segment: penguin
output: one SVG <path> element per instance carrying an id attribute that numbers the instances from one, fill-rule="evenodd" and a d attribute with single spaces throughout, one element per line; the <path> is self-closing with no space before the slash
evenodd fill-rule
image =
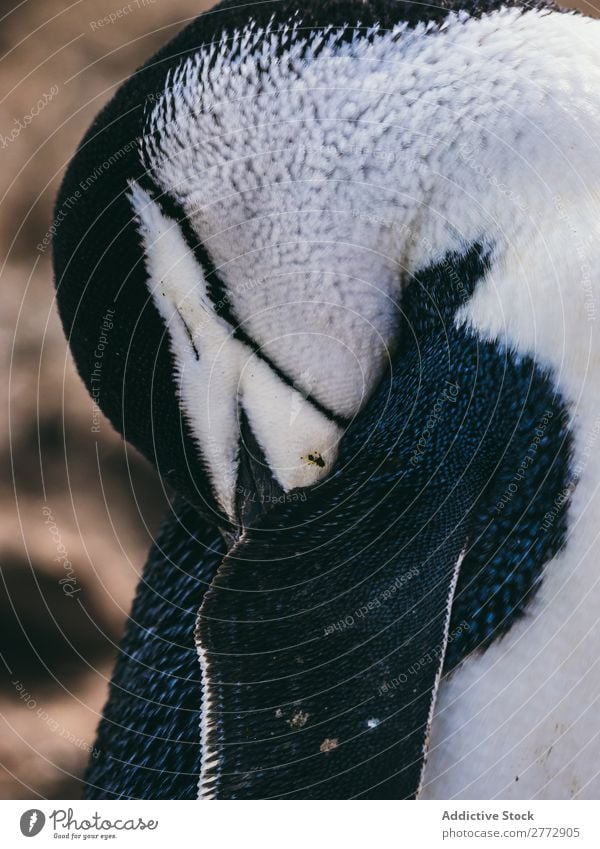
<path id="1" fill-rule="evenodd" d="M 58 308 L 77 368 L 94 399 L 120 434 L 152 462 L 174 499 L 142 573 L 85 780 L 87 799 L 306 799 L 595 798 L 598 794 L 598 588 L 595 549 L 600 513 L 600 397 L 594 388 L 600 353 L 595 325 L 600 268 L 599 23 L 549 3 L 514 0 L 441 0 L 433 6 L 404 0 L 284 0 L 241 6 L 228 0 L 199 16 L 126 81 L 92 124 L 69 165 L 56 201 L 53 257 Z M 101 352 L 96 341 L 107 316 L 111 328 Z"/>

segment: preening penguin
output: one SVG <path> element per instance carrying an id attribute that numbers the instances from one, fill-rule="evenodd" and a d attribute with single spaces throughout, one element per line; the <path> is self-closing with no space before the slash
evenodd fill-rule
<path id="1" fill-rule="evenodd" d="M 86 780 L 89 798 L 546 798 L 598 796 L 598 590 L 594 551 L 598 522 L 600 398 L 595 388 L 600 349 L 595 323 L 599 286 L 600 236 L 600 24 L 542 3 L 443 0 L 433 6 L 389 0 L 295 3 L 284 0 L 243 7 L 227 2 L 202 15 L 130 78 L 96 119 L 69 166 L 56 206 L 66 212 L 54 245 L 58 305 L 81 377 L 91 386 L 97 330 L 109 308 L 114 326 L 103 356 L 99 403 L 118 431 L 150 459 L 177 496 L 143 572 Z"/>

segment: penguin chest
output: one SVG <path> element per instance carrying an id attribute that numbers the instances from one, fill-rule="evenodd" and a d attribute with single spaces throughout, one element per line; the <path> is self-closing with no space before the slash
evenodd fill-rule
<path id="1" fill-rule="evenodd" d="M 600 626 L 597 614 L 600 597 L 595 556 L 589 549 L 589 539 L 583 530 L 575 532 L 565 551 L 548 564 L 544 580 L 526 616 L 515 624 L 507 635 L 482 653 L 471 656 L 441 682 L 434 718 L 421 799 L 483 799 L 504 798 L 583 799 L 598 798 L 600 783 L 597 760 L 597 743 L 600 732 L 598 653 Z M 583 524 L 600 522 L 600 505 L 597 496 L 589 509 Z"/>
<path id="2" fill-rule="evenodd" d="M 568 478 L 539 506 L 531 534 L 534 543 L 555 532 L 564 510 L 567 519 L 561 548 L 543 566 L 540 579 L 522 617 L 484 651 L 473 651 L 441 682 L 422 794 L 422 798 L 597 798 L 600 790 L 597 756 L 600 727 L 600 671 L 598 665 L 600 587 L 597 564 L 597 540 L 600 523 L 600 454 L 600 408 L 590 381 L 597 361 L 597 344 L 586 316 L 584 298 L 572 298 L 560 321 L 569 328 L 558 345 L 554 330 L 558 317 L 543 321 L 538 312 L 554 309 L 554 303 L 538 305 L 537 333 L 527 331 L 525 310 L 517 304 L 517 289 L 525 283 L 511 264 L 491 270 L 489 288 L 481 287 L 466 311 L 472 327 L 481 335 L 502 339 L 510 350 L 533 350 L 555 386 L 555 392 L 569 403 L 569 430 L 572 436 Z M 505 489 L 507 499 L 524 511 L 531 504 L 526 490 L 539 458 L 525 465 L 519 455 L 510 473 L 514 482 Z M 573 272 L 563 259 L 562 279 L 574 280 Z M 505 333 L 492 326 L 501 312 Z M 535 267 L 533 261 L 524 253 L 527 268 Z M 499 304 L 491 290 L 501 291 Z M 540 276 L 547 278 L 547 269 L 540 268 Z M 561 255 L 568 258 L 572 253 L 565 249 Z M 557 445 L 548 446 L 554 457 Z"/>

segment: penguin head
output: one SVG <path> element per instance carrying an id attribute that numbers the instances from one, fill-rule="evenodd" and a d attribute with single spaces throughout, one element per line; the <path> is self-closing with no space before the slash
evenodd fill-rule
<path id="1" fill-rule="evenodd" d="M 240 30 L 236 10 L 224 3 L 212 16 L 203 16 L 128 80 L 90 128 L 69 168 L 56 203 L 57 233 L 54 244 L 58 304 L 77 366 L 94 400 L 122 435 L 155 464 L 161 477 L 211 521 L 230 529 L 247 525 L 292 491 L 317 484 L 332 473 L 343 431 L 365 404 L 386 367 L 398 318 L 397 287 L 400 271 L 390 252 L 385 222 L 367 214 L 360 172 L 370 150 L 357 148 L 350 115 L 340 136 L 331 131 L 340 117 L 332 114 L 322 128 L 314 114 L 320 99 L 303 96 L 304 75 L 292 70 L 297 92 L 287 90 L 285 62 L 310 67 L 309 57 L 359 49 L 372 40 L 391 9 L 332 3 L 323 15 L 311 4 L 301 16 L 293 4 L 284 4 L 277 22 L 268 4 L 258 5 Z M 324 28 L 332 33 L 329 47 L 323 41 Z M 340 164 L 333 181 L 325 175 Z"/>

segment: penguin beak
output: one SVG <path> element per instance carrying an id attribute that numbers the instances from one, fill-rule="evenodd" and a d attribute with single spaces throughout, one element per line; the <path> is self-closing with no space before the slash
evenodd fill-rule
<path id="1" fill-rule="evenodd" d="M 406 356 L 382 382 L 375 397 L 342 439 L 336 473 L 317 486 L 298 492 L 298 502 L 279 504 L 245 532 L 224 560 L 199 610 L 196 638 L 204 672 L 202 722 L 205 733 L 200 793 L 203 798 L 413 798 L 419 791 L 429 724 L 444 660 L 454 589 L 469 533 L 469 511 L 482 469 L 471 461 L 472 474 L 461 474 L 469 464 L 448 422 L 438 447 L 411 463 L 433 398 L 448 384 L 454 386 L 456 364 L 448 354 L 448 333 L 423 357 L 420 351 Z M 469 406 L 448 395 L 448 420 L 468 429 Z"/>

